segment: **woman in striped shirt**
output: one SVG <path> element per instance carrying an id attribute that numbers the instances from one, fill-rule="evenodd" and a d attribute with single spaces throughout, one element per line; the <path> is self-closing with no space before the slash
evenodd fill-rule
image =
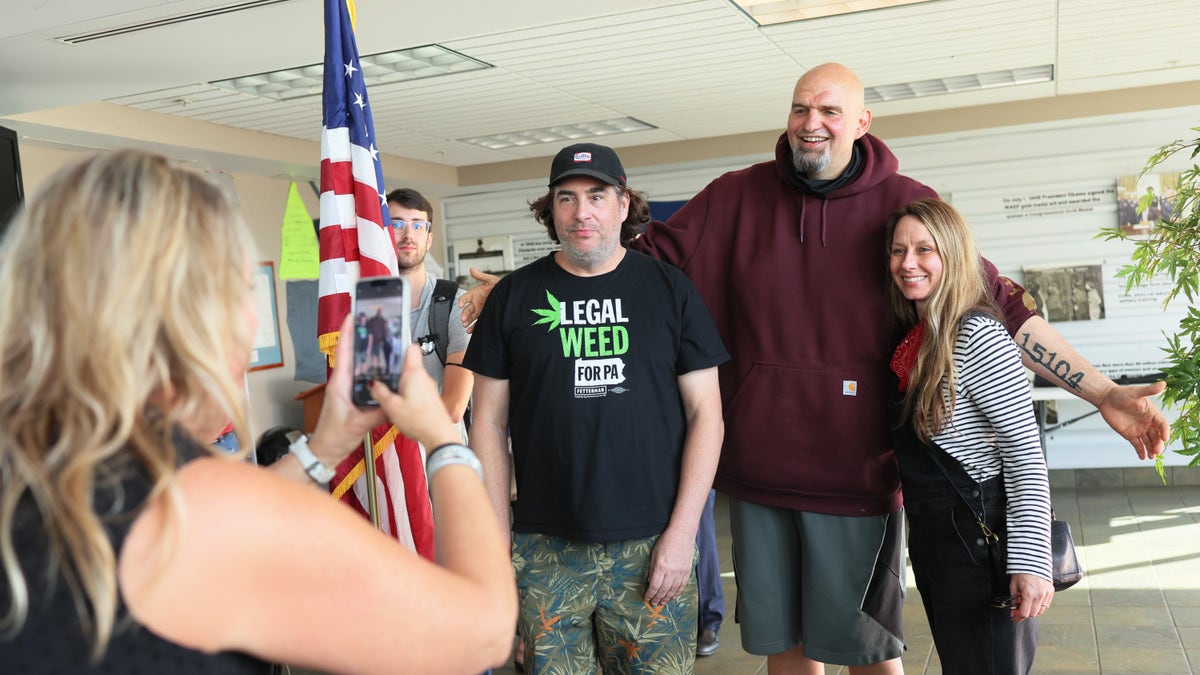
<path id="1" fill-rule="evenodd" d="M 899 380 L 893 399 L 892 437 L 900 468 L 910 529 L 909 548 L 916 578 L 944 673 L 1030 673 L 1037 641 L 1037 620 L 1052 601 L 1049 486 L 1027 382 L 1018 350 L 1001 323 L 984 281 L 979 256 L 967 224 L 953 207 L 934 198 L 914 202 L 896 213 L 889 223 L 890 301 L 896 317 L 909 332 L 897 349 L 891 365 Z"/>

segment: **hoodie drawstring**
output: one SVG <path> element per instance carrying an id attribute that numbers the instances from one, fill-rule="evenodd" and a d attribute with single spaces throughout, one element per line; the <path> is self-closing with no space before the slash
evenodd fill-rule
<path id="1" fill-rule="evenodd" d="M 806 196 L 800 196 L 801 207 L 799 225 L 799 235 L 801 244 L 805 242 L 806 209 L 808 200 Z M 821 214 L 821 229 L 820 234 L 822 247 L 826 247 L 827 223 L 827 216 L 826 211 L 829 201 L 828 199 L 821 198 L 822 203 Z"/>
<path id="2" fill-rule="evenodd" d="M 803 195 L 800 197 L 801 205 L 801 210 L 799 222 L 800 227 L 799 228 L 800 242 L 804 244 L 804 231 L 806 207 L 807 200 Z"/>
<path id="3" fill-rule="evenodd" d="M 822 199 L 821 220 L 821 243 L 823 247 L 826 245 L 826 237 L 827 225 L 826 210 L 829 200 L 827 199 Z"/>

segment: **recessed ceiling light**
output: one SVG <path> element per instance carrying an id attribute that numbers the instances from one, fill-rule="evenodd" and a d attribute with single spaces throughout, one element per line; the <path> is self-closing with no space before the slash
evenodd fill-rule
<path id="1" fill-rule="evenodd" d="M 368 87 L 490 68 L 494 66 L 436 44 L 432 44 L 363 56 L 359 59 L 364 79 Z M 257 96 L 278 100 L 288 100 L 321 94 L 323 85 L 323 64 L 314 64 L 210 82 L 214 85 Z"/>
<path id="2" fill-rule="evenodd" d="M 557 125 L 548 127 L 457 139 L 461 142 L 492 149 L 502 149 L 536 144 L 569 141 L 585 138 L 656 129 L 656 127 L 633 118 L 626 117 L 584 123 Z"/>

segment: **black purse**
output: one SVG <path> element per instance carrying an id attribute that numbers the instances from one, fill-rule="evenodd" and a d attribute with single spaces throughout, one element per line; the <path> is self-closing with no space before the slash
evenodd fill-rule
<path id="1" fill-rule="evenodd" d="M 1069 522 L 1056 519 L 1052 508 L 1051 519 L 1052 578 L 1055 591 L 1066 590 L 1080 581 L 1083 576 L 1083 571 L 1077 558 Z"/>
<path id="2" fill-rule="evenodd" d="M 1054 510 L 1051 509 L 1052 584 L 1056 592 L 1068 589 L 1083 578 L 1083 570 L 1078 561 L 1069 523 L 1057 519 Z M 950 476 L 938 455 L 940 449 L 936 450 L 924 444 L 931 458 L 951 486 L 960 497 L 973 515 L 984 536 L 985 541 L 990 545 L 995 546 L 999 544 L 999 537 L 984 522 L 983 515 L 959 489 Z"/>

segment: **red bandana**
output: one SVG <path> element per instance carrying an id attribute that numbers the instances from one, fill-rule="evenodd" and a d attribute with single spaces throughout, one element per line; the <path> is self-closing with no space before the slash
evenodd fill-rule
<path id="1" fill-rule="evenodd" d="M 905 392 L 908 385 L 908 377 L 917 359 L 919 350 L 924 338 L 925 323 L 922 318 L 908 333 L 900 343 L 894 353 L 890 365 L 892 371 L 898 375 L 900 381 L 898 391 Z"/>

